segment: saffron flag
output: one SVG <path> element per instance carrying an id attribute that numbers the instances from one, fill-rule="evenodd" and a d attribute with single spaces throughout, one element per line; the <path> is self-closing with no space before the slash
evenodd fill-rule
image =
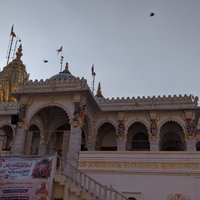
<path id="1" fill-rule="evenodd" d="M 14 32 L 14 25 L 12 25 L 10 36 L 16 37 L 16 34 Z"/>
<path id="2" fill-rule="evenodd" d="M 57 54 L 60 54 L 58 53 L 62 52 L 63 47 L 62 46 L 57 50 Z"/>
<path id="3" fill-rule="evenodd" d="M 91 72 L 92 72 L 92 76 L 95 76 L 96 74 L 94 70 L 94 65 L 92 65 Z"/>

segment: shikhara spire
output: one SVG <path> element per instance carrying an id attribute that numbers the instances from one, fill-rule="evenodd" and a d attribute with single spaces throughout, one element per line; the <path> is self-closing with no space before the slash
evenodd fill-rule
<path id="1" fill-rule="evenodd" d="M 101 87 L 101 83 L 99 81 L 98 85 L 96 97 L 103 97 Z"/>

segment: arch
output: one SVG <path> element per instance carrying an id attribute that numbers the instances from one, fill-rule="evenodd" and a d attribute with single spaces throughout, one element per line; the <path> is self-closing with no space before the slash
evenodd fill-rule
<path id="1" fill-rule="evenodd" d="M 35 125 L 38 127 L 41 132 L 43 132 L 44 128 L 43 124 L 41 120 L 38 116 L 33 116 L 33 117 L 29 124 L 28 125 L 28 126 L 30 130 L 30 126 L 34 124 Z"/>
<path id="2" fill-rule="evenodd" d="M 147 125 L 147 121 L 145 121 L 139 118 L 136 118 L 136 119 L 129 122 L 126 127 L 125 133 L 128 134 L 128 131 L 131 125 L 133 125 L 133 124 L 138 122 L 144 125 L 148 131 L 149 133 L 150 131 L 150 126 L 149 121 Z"/>
<path id="3" fill-rule="evenodd" d="M 36 113 L 45 108 L 50 107 L 58 107 L 65 111 L 66 113 L 69 117 L 69 119 L 72 119 L 73 114 L 72 116 L 72 114 L 64 105 L 60 104 L 54 102 L 54 103 L 43 104 L 34 108 L 32 111 L 33 112 L 28 113 L 26 120 L 27 125 L 30 120 L 31 122 L 31 120 Z"/>
<path id="4" fill-rule="evenodd" d="M 105 123 L 104 123 L 99 127 L 97 131 L 96 144 L 96 149 L 99 150 L 104 150 L 113 151 L 117 150 L 117 141 L 116 128 L 111 123 L 107 122 Z"/>
<path id="5" fill-rule="evenodd" d="M 117 123 L 110 119 L 105 119 L 107 120 L 103 120 L 98 123 L 95 128 L 97 131 L 103 124 L 107 123 L 110 123 L 115 129 L 116 131 L 117 129 Z"/>
<path id="6" fill-rule="evenodd" d="M 2 144 L 0 151 L 2 150 L 3 151 L 11 151 L 12 145 L 13 147 L 13 142 L 14 134 L 13 130 L 11 126 L 7 124 L 6 124 L 2 126 L 1 129 L 1 135 L 3 143 Z"/>
<path id="7" fill-rule="evenodd" d="M 0 123 L 0 129 L 4 126 L 8 125 L 9 126 L 12 128 L 13 134 L 15 134 L 15 128 L 14 130 L 15 127 L 16 126 L 7 121 L 3 121 L 1 122 Z"/>
<path id="8" fill-rule="evenodd" d="M 185 135 L 182 126 L 178 123 L 174 121 L 168 121 L 164 123 L 160 129 L 160 150 L 167 151 L 182 151 L 186 149 L 185 140 Z"/>
<path id="9" fill-rule="evenodd" d="M 159 133 L 163 125 L 167 123 L 168 122 L 174 122 L 180 125 L 184 132 L 186 131 L 185 126 L 185 124 L 183 120 L 181 123 L 181 120 L 178 120 L 174 118 L 169 118 L 162 120 L 159 124 L 158 122 L 158 127 Z"/>
<path id="10" fill-rule="evenodd" d="M 128 150 L 143 151 L 145 150 L 148 151 L 150 150 L 150 146 L 149 139 L 148 130 L 146 126 L 142 123 L 138 121 L 136 122 L 135 122 L 131 125 L 129 127 L 127 131 L 127 148 Z"/>

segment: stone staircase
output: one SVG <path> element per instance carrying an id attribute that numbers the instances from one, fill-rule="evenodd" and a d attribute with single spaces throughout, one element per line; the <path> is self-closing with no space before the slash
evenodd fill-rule
<path id="1" fill-rule="evenodd" d="M 82 172 L 80 170 L 73 166 L 65 160 L 60 157 L 58 157 L 58 165 L 56 173 L 54 180 L 59 183 L 59 184 L 64 186 L 64 190 L 68 190 L 71 194 L 72 193 L 81 200 L 128 200 L 128 198 L 121 193 L 117 191 L 113 188 L 112 187 L 108 187 L 99 183 L 95 180 Z M 63 199 L 66 200 L 70 199 L 69 197 L 67 198 L 64 197 Z"/>

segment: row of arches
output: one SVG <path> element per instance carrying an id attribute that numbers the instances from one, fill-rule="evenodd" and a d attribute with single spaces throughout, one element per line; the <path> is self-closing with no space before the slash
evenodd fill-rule
<path id="1" fill-rule="evenodd" d="M 71 128 L 69 121 L 69 117 L 65 110 L 57 106 L 50 106 L 42 108 L 35 113 L 32 118 L 29 126 L 28 131 L 27 140 L 31 138 L 31 143 L 29 140 L 29 154 L 38 154 L 41 140 L 46 140 L 47 145 L 47 149 L 46 153 L 54 153 L 55 151 L 62 155 L 63 144 L 65 144 L 64 150 L 68 150 L 70 130 Z M 159 150 L 164 151 L 182 151 L 186 150 L 185 136 L 183 128 L 176 122 L 172 121 L 169 121 L 161 126 L 159 135 L 160 139 L 159 144 Z M 146 126 L 141 122 L 133 122 L 128 128 L 125 135 L 126 139 L 126 150 L 135 151 L 139 151 L 150 150 L 150 143 L 149 132 Z M 116 128 L 113 124 L 109 122 L 105 122 L 98 127 L 96 134 L 95 145 L 94 149 L 98 150 L 107 151 L 117 151 L 117 143 L 118 137 Z M 13 128 L 9 125 L 4 125 L 1 127 L 0 144 L 0 151 L 10 151 L 12 147 L 13 141 L 14 132 Z M 82 129 L 82 137 L 81 150 L 87 150 L 89 130 L 87 120 L 85 125 Z M 200 151 L 200 141 L 196 145 L 196 150 Z M 30 133 L 33 134 L 29 137 Z M 66 131 L 68 136 L 66 136 Z"/>
<path id="2" fill-rule="evenodd" d="M 171 121 L 166 123 L 161 127 L 160 138 L 160 142 L 159 146 L 160 150 L 167 151 L 182 151 L 186 150 L 185 137 L 184 133 L 181 126 L 177 123 Z M 127 143 L 126 144 L 126 149 L 129 150 L 141 151 L 146 150 L 150 150 L 150 144 L 148 131 L 145 125 L 140 122 L 134 122 L 129 128 L 127 132 L 126 139 Z M 99 150 L 116 150 L 117 148 L 117 133 L 115 128 L 111 123 L 107 122 L 102 125 L 98 130 L 97 135 L 97 143 L 96 148 Z"/>

